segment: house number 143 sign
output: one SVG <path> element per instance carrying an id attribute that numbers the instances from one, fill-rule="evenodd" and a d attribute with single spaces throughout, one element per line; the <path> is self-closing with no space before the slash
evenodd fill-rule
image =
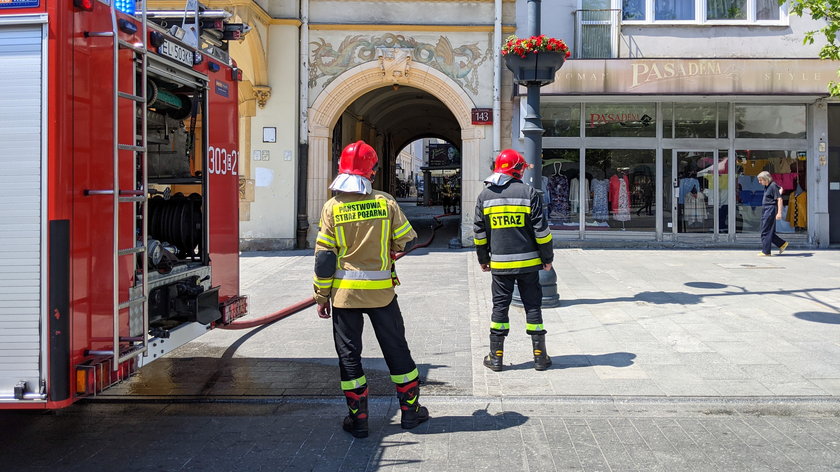
<path id="1" fill-rule="evenodd" d="M 492 108 L 473 108 L 471 111 L 472 120 L 472 124 L 477 125 L 489 125 L 493 123 L 493 112 Z"/>

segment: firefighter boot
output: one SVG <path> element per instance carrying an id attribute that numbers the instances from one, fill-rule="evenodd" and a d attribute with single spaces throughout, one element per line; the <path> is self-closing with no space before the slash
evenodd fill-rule
<path id="1" fill-rule="evenodd" d="M 532 340 L 534 360 L 535 363 L 534 368 L 538 371 L 543 371 L 549 368 L 552 364 L 552 362 L 546 351 L 545 334 L 531 334 Z"/>
<path id="2" fill-rule="evenodd" d="M 419 381 L 416 379 L 410 382 L 396 385 L 397 395 L 399 401 L 401 412 L 401 427 L 404 429 L 410 429 L 415 427 L 429 419 L 429 414 L 427 408 L 420 405 L 418 401 L 419 397 Z"/>
<path id="3" fill-rule="evenodd" d="M 344 391 L 345 398 L 349 409 L 349 414 L 343 419 L 343 429 L 356 438 L 364 438 L 368 437 L 368 390 L 366 386 L 355 389 Z"/>
<path id="4" fill-rule="evenodd" d="M 501 335 L 490 334 L 490 353 L 485 357 L 483 362 L 484 366 L 494 371 L 498 372 L 503 370 L 503 354 L 505 337 Z"/>

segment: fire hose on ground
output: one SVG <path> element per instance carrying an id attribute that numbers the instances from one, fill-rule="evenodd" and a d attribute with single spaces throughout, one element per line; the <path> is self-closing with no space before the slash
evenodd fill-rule
<path id="1" fill-rule="evenodd" d="M 312 306 L 315 305 L 315 300 L 311 297 L 307 298 L 271 314 L 262 317 L 248 320 L 238 320 L 226 325 L 220 325 L 216 328 L 233 330 L 242 329 L 247 329 L 270 324 L 292 315 Z M 436 231 L 444 225 L 438 219 L 452 214 L 446 213 L 433 217 L 434 223 L 432 227 L 432 233 L 426 241 L 417 244 L 410 248 L 406 251 L 397 253 L 394 259 L 395 261 L 409 253 L 417 249 L 429 246 L 434 240 Z"/>

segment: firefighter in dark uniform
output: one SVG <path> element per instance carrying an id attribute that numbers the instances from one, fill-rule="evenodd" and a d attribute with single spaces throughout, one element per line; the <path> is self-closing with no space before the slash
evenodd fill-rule
<path id="1" fill-rule="evenodd" d="M 419 375 L 406 341 L 404 324 L 393 286 L 399 284 L 394 267 L 394 255 L 417 237 L 415 232 L 392 196 L 372 189 L 371 182 L 375 174 L 378 158 L 374 149 L 362 140 L 346 146 L 340 157 L 339 174 L 329 188 L 338 193 L 323 206 L 315 251 L 314 297 L 318 305 L 318 315 L 322 318 L 332 318 L 335 347 L 339 358 L 341 385 L 349 410 L 348 416 L 344 419 L 343 428 L 357 438 L 368 437 L 368 389 L 361 361 L 362 348 L 363 314 L 368 315 L 395 384 L 401 410 L 401 426 L 405 429 L 413 428 L 429 418 L 428 410 L 419 404 Z"/>
<path id="2" fill-rule="evenodd" d="M 484 358 L 484 365 L 495 372 L 503 370 L 504 341 L 509 331 L 509 308 L 515 284 L 519 291 L 526 314 L 526 331 L 531 337 L 536 371 L 546 370 L 552 363 L 546 351 L 545 334 L 541 310 L 542 292 L 538 273 L 540 269 L 550 270 L 553 259 L 552 236 L 543 212 L 542 199 L 536 190 L 521 181 L 524 170 L 528 165 L 522 155 L 513 150 L 508 149 L 501 152 L 495 160 L 494 173 L 484 181 L 486 186 L 477 198 L 474 223 L 474 240 L 481 269 L 492 273 L 492 289 L 493 307 L 490 331 L 490 353 Z"/>

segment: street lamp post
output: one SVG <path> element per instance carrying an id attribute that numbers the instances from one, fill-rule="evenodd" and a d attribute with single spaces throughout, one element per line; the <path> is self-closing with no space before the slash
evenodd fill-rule
<path id="1" fill-rule="evenodd" d="M 532 166 L 526 170 L 524 176 L 525 182 L 537 190 L 540 196 L 543 197 L 542 182 L 542 138 L 544 131 L 542 127 L 540 111 L 540 88 L 546 81 L 529 80 L 525 82 L 527 89 L 527 96 L 525 120 L 522 131 L 525 138 L 525 158 Z M 560 306 L 556 283 L 557 279 L 556 273 L 553 268 L 548 271 L 539 271 L 540 283 L 543 289 L 543 296 L 542 303 L 544 307 L 553 307 Z M 527 0 L 528 36 L 539 36 L 541 27 L 541 0 Z"/>

